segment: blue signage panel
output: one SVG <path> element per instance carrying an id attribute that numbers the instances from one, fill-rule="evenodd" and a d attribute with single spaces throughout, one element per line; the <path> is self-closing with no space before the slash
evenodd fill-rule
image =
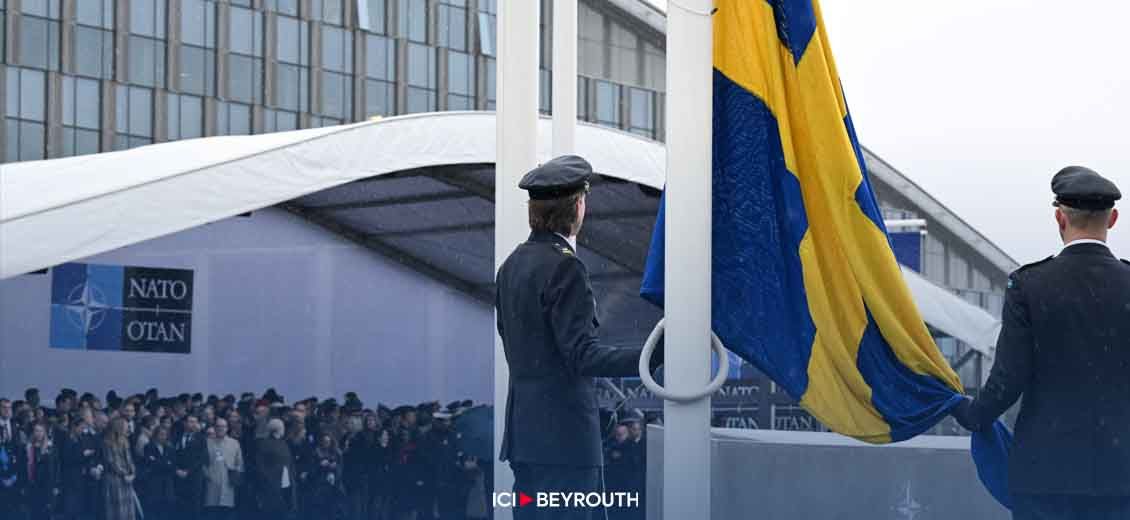
<path id="1" fill-rule="evenodd" d="M 897 260 L 901 264 L 906 266 L 917 272 L 921 273 L 921 264 L 923 241 L 922 233 L 918 230 L 907 232 L 889 232 L 890 242 Z"/>
<path id="2" fill-rule="evenodd" d="M 51 347 L 68 349 L 189 353 L 191 344 L 191 320 L 193 289 L 193 270 L 71 263 L 52 268 L 51 330 L 50 343 Z"/>

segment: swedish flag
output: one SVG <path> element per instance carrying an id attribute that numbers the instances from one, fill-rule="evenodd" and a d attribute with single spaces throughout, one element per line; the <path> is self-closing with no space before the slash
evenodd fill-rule
<path id="1" fill-rule="evenodd" d="M 962 385 L 934 343 L 901 275 L 869 179 L 828 43 L 817 0 L 718 0 L 714 21 L 713 144 L 713 328 L 729 349 L 762 370 L 831 430 L 871 443 L 897 442 L 923 433 L 943 418 L 961 400 Z M 1004 503 L 1003 463 L 1008 433 L 1001 428 L 974 443 L 982 479 Z M 661 206 L 641 291 L 645 298 L 662 305 L 664 212 Z"/>

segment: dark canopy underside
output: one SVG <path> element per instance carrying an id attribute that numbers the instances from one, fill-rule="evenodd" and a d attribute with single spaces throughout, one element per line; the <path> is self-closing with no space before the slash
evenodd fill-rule
<path id="1" fill-rule="evenodd" d="M 286 210 L 487 304 L 494 304 L 494 164 L 479 164 L 420 168 L 353 182 L 283 203 Z M 642 185 L 602 176 L 595 181 L 587 200 L 587 214 L 579 242 L 579 255 L 588 268 L 596 295 L 603 342 L 616 345 L 639 346 L 661 315 L 660 310 L 643 301 L 638 295 L 642 272 L 658 206 L 660 191 Z"/>

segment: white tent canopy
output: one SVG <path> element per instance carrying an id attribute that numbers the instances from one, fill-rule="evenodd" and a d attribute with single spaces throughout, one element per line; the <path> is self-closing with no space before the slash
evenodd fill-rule
<path id="1" fill-rule="evenodd" d="M 926 323 L 935 328 L 969 345 L 974 349 L 992 359 L 995 351 L 995 344 L 1001 328 L 1000 321 L 983 309 L 967 302 L 950 291 L 931 282 L 912 269 L 902 266 L 904 277 Z"/>
<path id="2" fill-rule="evenodd" d="M 52 160 L 0 165 L 0 279 L 83 258 L 266 207 L 357 180 L 423 167 L 495 163 L 495 114 L 476 112 L 446 112 L 397 117 L 342 126 L 248 136 L 222 136 L 165 143 L 116 152 Z M 577 127 L 576 148 L 602 174 L 658 189 L 664 186 L 666 154 L 663 144 L 600 126 L 582 124 Z M 991 315 L 904 268 L 907 281 L 927 323 L 989 355 L 1000 325 Z M 539 121 L 539 160 L 549 159 L 550 119 Z"/>
<path id="3" fill-rule="evenodd" d="M 352 181 L 426 166 L 495 163 L 495 119 L 492 113 L 448 112 L 405 116 L 341 126 L 248 136 L 224 136 L 171 142 L 117 152 L 62 159 L 0 165 L 0 279 L 81 258 L 269 206 Z M 602 174 L 654 187 L 663 186 L 665 151 L 661 144 L 595 125 L 578 125 L 576 139 L 578 151 Z M 548 144 L 539 151 L 539 160 L 549 159 L 550 120 L 540 120 L 539 142 Z"/>

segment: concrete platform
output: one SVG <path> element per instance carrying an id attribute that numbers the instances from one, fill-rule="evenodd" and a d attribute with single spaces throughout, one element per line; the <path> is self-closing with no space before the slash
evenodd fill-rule
<path id="1" fill-rule="evenodd" d="M 719 520 L 749 519 L 768 520 L 884 520 L 889 519 L 1008 520 L 1008 511 L 995 502 L 978 480 L 969 451 L 969 437 L 923 436 L 894 445 L 874 446 L 833 433 L 714 429 L 712 443 L 712 500 L 710 513 L 701 517 Z M 662 520 L 663 428 L 651 425 L 648 429 L 647 516 L 649 520 Z"/>

